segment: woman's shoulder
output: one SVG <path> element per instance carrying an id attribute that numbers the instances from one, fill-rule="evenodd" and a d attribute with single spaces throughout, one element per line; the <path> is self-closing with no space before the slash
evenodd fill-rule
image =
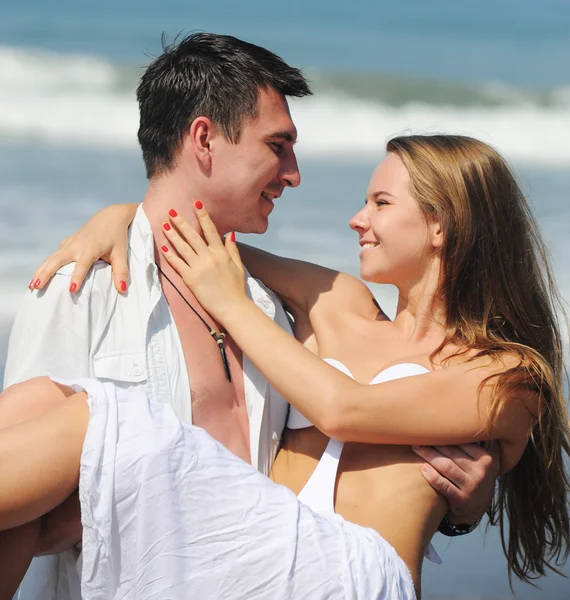
<path id="1" fill-rule="evenodd" d="M 435 368 L 448 369 L 449 376 L 454 379 L 469 377 L 478 382 L 479 389 L 490 396 L 499 396 L 497 405 L 500 409 L 504 408 L 505 403 L 515 403 L 522 407 L 534 417 L 538 416 L 540 401 L 540 392 L 524 358 L 516 350 L 502 349 L 490 351 L 473 348 L 469 348 L 465 350 L 446 349 L 443 356 L 437 359 Z"/>

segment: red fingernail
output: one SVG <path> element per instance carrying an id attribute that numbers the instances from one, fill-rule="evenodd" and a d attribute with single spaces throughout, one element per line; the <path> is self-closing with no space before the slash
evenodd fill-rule
<path id="1" fill-rule="evenodd" d="M 34 280 L 31 280 L 28 286 L 28 287 L 31 291 L 33 288 Z"/>
<path id="2" fill-rule="evenodd" d="M 170 209 L 169 211 L 169 215 L 174 218 L 178 216 L 178 214 L 174 209 Z"/>
<path id="3" fill-rule="evenodd" d="M 164 222 L 163 227 L 166 231 L 168 231 L 172 228 L 171 227 L 169 223 L 165 223 Z"/>
<path id="4" fill-rule="evenodd" d="M 166 253 L 167 252 L 169 251 L 168 247 L 164 246 L 162 246 L 162 251 Z"/>
<path id="5" fill-rule="evenodd" d="M 203 208 L 203 204 L 200 200 L 196 200 L 194 204 L 196 208 L 196 209 L 201 210 Z"/>
<path id="6" fill-rule="evenodd" d="M 77 285 L 75 282 L 71 284 L 69 290 L 72 294 L 73 293 L 77 290 Z"/>
<path id="7" fill-rule="evenodd" d="M 125 281 L 121 280 L 120 283 L 120 288 L 122 292 L 125 292 L 127 288 L 127 285 Z"/>
<path id="8" fill-rule="evenodd" d="M 37 278 L 33 284 L 33 287 L 36 288 L 40 285 L 40 280 L 38 279 Z"/>
<path id="9" fill-rule="evenodd" d="M 235 232 L 231 232 L 230 236 L 230 240 L 233 242 L 235 242 L 236 239 Z"/>

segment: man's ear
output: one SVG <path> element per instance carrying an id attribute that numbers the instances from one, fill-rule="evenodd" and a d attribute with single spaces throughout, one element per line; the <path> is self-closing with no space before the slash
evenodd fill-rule
<path id="1" fill-rule="evenodd" d="M 188 131 L 184 145 L 188 146 L 187 150 L 191 151 L 199 163 L 202 169 L 208 171 L 210 170 L 212 158 L 211 153 L 211 144 L 213 140 L 217 135 L 217 131 L 215 126 L 208 117 L 200 116 L 193 120 Z"/>

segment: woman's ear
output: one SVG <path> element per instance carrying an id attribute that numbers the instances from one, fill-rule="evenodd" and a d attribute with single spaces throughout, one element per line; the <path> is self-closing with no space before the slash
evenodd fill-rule
<path id="1" fill-rule="evenodd" d="M 442 247 L 444 239 L 443 236 L 443 229 L 440 222 L 433 220 L 429 225 L 431 236 L 431 243 L 434 248 L 439 249 Z"/>

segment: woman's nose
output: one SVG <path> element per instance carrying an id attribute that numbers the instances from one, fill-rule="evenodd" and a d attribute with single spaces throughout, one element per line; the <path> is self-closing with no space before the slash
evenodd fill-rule
<path id="1" fill-rule="evenodd" d="M 368 224 L 366 206 L 359 211 L 349 220 L 349 227 L 355 231 L 360 232 L 364 231 L 367 227 L 367 222 Z"/>

